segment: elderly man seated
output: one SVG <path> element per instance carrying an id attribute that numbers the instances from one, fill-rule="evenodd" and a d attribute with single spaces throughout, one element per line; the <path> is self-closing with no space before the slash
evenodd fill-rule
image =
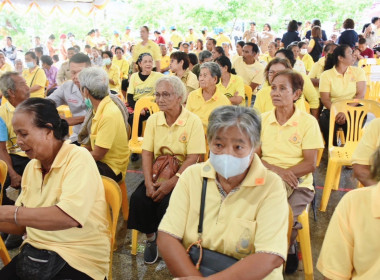
<path id="1" fill-rule="evenodd" d="M 26 83 L 25 79 L 17 72 L 7 72 L 0 77 L 0 89 L 3 95 L 8 101 L 0 107 L 0 159 L 4 161 L 8 167 L 8 174 L 4 186 L 0 187 L 6 188 L 10 186 L 19 190 L 21 183 L 21 177 L 27 164 L 30 160 L 17 144 L 17 139 L 11 122 L 14 114 L 15 107 L 23 101 L 29 98 L 30 90 Z M 5 243 L 8 248 L 18 247 L 21 243 L 22 239 L 17 236 L 8 236 L 8 237 Z M 3 205 L 13 205 L 14 201 L 11 200 L 4 194 L 3 199 Z"/>
<path id="2" fill-rule="evenodd" d="M 89 114 L 93 113 L 91 120 L 85 119 L 83 129 L 90 127 L 90 131 L 88 141 L 81 141 L 90 151 L 97 164 L 100 174 L 112 178 L 117 182 L 121 181 L 125 174 L 128 166 L 130 153 L 128 145 L 127 124 L 128 115 L 124 115 L 117 96 L 110 96 L 109 91 L 109 81 L 107 73 L 103 69 L 95 67 L 90 67 L 82 70 L 79 74 L 79 78 L 80 88 L 86 104 L 91 109 Z"/>

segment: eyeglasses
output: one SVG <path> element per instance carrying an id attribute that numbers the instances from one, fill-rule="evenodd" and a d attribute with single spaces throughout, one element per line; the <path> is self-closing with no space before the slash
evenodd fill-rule
<path id="1" fill-rule="evenodd" d="M 164 92 L 162 94 L 155 92 L 154 95 L 155 98 L 158 99 L 162 97 L 163 99 L 167 99 L 170 98 L 171 94 L 172 93 Z"/>

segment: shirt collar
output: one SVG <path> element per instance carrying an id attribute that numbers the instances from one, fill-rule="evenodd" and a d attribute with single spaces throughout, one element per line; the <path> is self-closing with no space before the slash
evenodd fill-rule
<path id="1" fill-rule="evenodd" d="M 374 218 L 380 218 L 380 208 L 379 204 L 380 198 L 380 183 L 378 183 L 375 187 L 374 194 L 371 198 L 371 203 L 372 213 Z"/>
<path id="2" fill-rule="evenodd" d="M 210 100 L 205 101 L 206 102 L 210 101 L 212 98 L 215 102 L 216 101 L 219 99 L 220 95 L 220 90 L 218 86 L 216 84 L 216 89 L 214 94 L 213 95 Z M 203 98 L 204 101 L 203 93 L 203 92 L 202 88 L 199 88 L 196 93 L 196 95 Z"/>
<path id="3" fill-rule="evenodd" d="M 289 120 L 284 124 L 281 126 L 298 126 L 299 121 L 299 117 L 300 113 L 299 109 L 295 106 L 295 110 L 293 114 Z M 277 120 L 275 114 L 275 112 L 276 108 L 273 108 L 268 118 L 268 120 L 270 124 L 275 123 L 279 125 L 280 125 Z"/>
<path id="4" fill-rule="evenodd" d="M 349 66 L 344 74 L 342 74 L 337 71 L 335 65 L 333 68 L 334 73 L 338 76 L 343 76 L 343 77 L 347 75 L 347 74 L 351 74 L 352 73 L 351 66 Z"/>
<path id="5" fill-rule="evenodd" d="M 58 152 L 52 164 L 51 169 L 55 168 L 59 168 L 63 166 L 66 162 L 70 151 L 75 147 L 75 145 L 64 142 L 62 146 Z M 39 160 L 35 160 L 34 168 L 39 169 L 41 169 L 42 168 L 41 163 Z"/>
<path id="6" fill-rule="evenodd" d="M 7 110 L 12 113 L 13 112 L 15 111 L 15 108 L 9 101 L 5 103 Z"/>
<path id="7" fill-rule="evenodd" d="M 175 121 L 173 125 L 181 126 L 185 126 L 189 116 L 189 111 L 185 108 L 182 105 L 182 110 L 176 121 Z M 161 111 L 156 114 L 158 114 L 157 119 L 157 125 L 166 126 L 168 127 L 168 124 L 167 124 L 164 112 Z"/>
<path id="8" fill-rule="evenodd" d="M 267 169 L 265 168 L 257 154 L 254 154 L 254 157 L 248 172 L 246 176 L 240 185 L 240 187 L 252 187 L 262 185 L 264 185 L 266 181 L 267 171 Z M 216 172 L 211 163 L 210 160 L 209 160 L 204 163 L 202 168 L 201 171 L 201 176 L 210 179 L 216 179 Z"/>

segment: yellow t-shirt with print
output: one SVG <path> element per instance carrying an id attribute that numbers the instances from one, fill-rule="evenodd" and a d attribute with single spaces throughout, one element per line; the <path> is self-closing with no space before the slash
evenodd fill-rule
<path id="1" fill-rule="evenodd" d="M 164 69 L 170 66 L 170 56 L 168 55 L 164 55 L 166 56 L 162 56 L 160 63 L 160 68 L 163 69 Z"/>
<path id="2" fill-rule="evenodd" d="M 303 161 L 303 150 L 318 149 L 324 147 L 323 140 L 317 120 L 311 115 L 296 108 L 293 115 L 285 124 L 281 125 L 278 122 L 275 115 L 275 109 L 272 110 L 261 115 L 262 122 L 261 139 L 261 143 L 262 159 L 270 164 L 286 169 L 296 165 Z M 313 177 L 312 173 L 310 173 L 299 178 L 299 187 L 305 187 L 311 190 L 314 190 L 313 183 Z"/>
<path id="3" fill-rule="evenodd" d="M 178 48 L 179 43 L 183 41 L 183 39 L 181 35 L 176 31 L 173 31 L 170 36 L 170 40 L 173 44 L 174 49 L 175 48 Z"/>
<path id="4" fill-rule="evenodd" d="M 148 78 L 144 81 L 140 80 L 139 73 L 135 73 L 131 75 L 131 76 L 127 93 L 133 95 L 133 100 L 136 101 L 143 97 L 149 96 L 153 96 L 155 89 L 155 85 L 158 79 L 162 77 L 164 75 L 161 73 L 152 71 Z"/>
<path id="5" fill-rule="evenodd" d="M 66 261 L 71 267 L 84 273 L 94 279 L 101 280 L 108 276 L 109 268 L 110 244 L 110 233 L 108 228 L 107 211 L 107 204 L 105 198 L 104 187 L 96 163 L 87 149 L 64 142 L 52 164 L 50 171 L 43 177 L 41 170 L 41 162 L 35 159 L 31 160 L 26 167 L 22 177 L 21 186 L 22 190 L 15 204 L 17 206 L 22 206 L 28 208 L 35 208 L 56 206 L 80 224 L 80 227 L 75 227 L 63 230 L 48 231 L 30 227 L 26 227 L 27 236 L 23 244 L 28 243 L 38 249 L 54 251 Z"/>
<path id="6" fill-rule="evenodd" d="M 45 88 L 47 81 L 47 79 L 44 70 L 37 66 L 36 66 L 34 70 L 31 73 L 29 69 L 25 69 L 22 74 L 23 78 L 26 80 L 26 84 L 30 87 L 37 85 L 41 87 L 38 91 L 30 92 L 30 97 L 37 97 L 44 98 L 45 96 Z"/>
<path id="7" fill-rule="evenodd" d="M 304 63 L 305 68 L 308 73 L 310 72 L 314 64 L 313 58 L 308 54 L 304 54 L 302 58 L 302 62 Z"/>
<path id="8" fill-rule="evenodd" d="M 117 58 L 115 55 L 112 61 L 113 64 L 119 67 L 120 73 L 120 79 L 125 80 L 123 79 L 128 79 L 129 69 L 129 64 L 127 60 L 123 57 L 121 58 L 123 59 L 117 59 Z"/>
<path id="9" fill-rule="evenodd" d="M 206 150 L 205 145 L 205 137 L 201 120 L 194 114 L 183 107 L 181 113 L 173 125 L 169 126 L 168 125 L 165 118 L 164 112 L 161 111 L 156 113 L 149 117 L 146 125 L 142 147 L 141 149 L 154 153 L 154 158 L 161 156 L 160 149 L 161 147 L 166 146 L 170 148 L 174 154 L 178 154 L 178 158 L 182 164 L 188 154 L 205 154 Z M 164 151 L 170 153 L 167 149 Z"/>
<path id="10" fill-rule="evenodd" d="M 130 152 L 128 144 L 128 137 L 124 119 L 120 110 L 110 97 L 106 96 L 100 103 L 96 111 L 92 121 L 90 138 L 91 142 L 91 148 L 93 151 L 96 146 L 109 150 L 100 161 L 108 165 L 116 175 L 122 173 L 124 178 L 128 165 Z"/>
<path id="11" fill-rule="evenodd" d="M 229 82 L 226 88 L 223 84 L 221 80 L 220 81 L 217 85 L 218 90 L 228 98 L 228 99 L 234 96 L 236 92 L 238 92 L 238 96 L 242 97 L 243 99 L 239 106 L 245 106 L 246 103 L 245 98 L 245 89 L 243 80 L 240 76 L 232 74 L 231 73 Z"/>
<path id="12" fill-rule="evenodd" d="M 109 79 L 113 80 L 115 84 L 111 84 L 109 81 L 109 89 L 114 91 L 118 93 L 120 92 L 121 87 L 120 74 L 120 70 L 118 66 L 113 64 L 112 64 L 110 68 L 107 68 L 107 66 L 103 66 L 103 68 L 107 73 Z"/>
<path id="13" fill-rule="evenodd" d="M 249 65 L 244 62 L 242 57 L 238 57 L 234 62 L 232 66 L 235 70 L 237 74 L 243 78 L 244 84 L 249 85 L 253 83 L 260 85 L 264 83 L 264 71 L 265 67 L 259 62 L 257 61 L 256 60 L 254 64 Z M 257 90 L 256 88 L 255 93 Z"/>
<path id="14" fill-rule="evenodd" d="M 9 102 L 7 102 L 0 106 L 0 117 L 4 122 L 7 128 L 8 140 L 7 139 L 6 144 L 7 152 L 10 154 L 15 154 L 24 157 L 26 157 L 26 155 L 17 144 L 17 137 L 14 131 L 12 123 L 12 119 L 14 114 L 15 109 L 13 105 Z"/>
<path id="15" fill-rule="evenodd" d="M 197 76 L 191 71 L 188 69 L 186 69 L 186 70 L 182 77 L 181 76 L 181 80 L 185 86 L 188 94 L 193 91 L 199 88 L 199 84 Z M 175 73 L 171 73 L 171 75 L 176 76 L 176 74 Z"/>
<path id="16" fill-rule="evenodd" d="M 185 249 L 194 242 L 198 240 L 198 224 L 203 178 L 207 178 L 207 192 L 204 213 L 202 241 L 202 247 L 211 250 L 234 257 L 239 260 L 256 253 L 263 253 L 274 254 L 285 260 L 288 248 L 287 237 L 289 208 L 286 197 L 285 187 L 279 176 L 265 168 L 256 154 L 247 174 L 242 183 L 223 199 L 216 183 L 216 173 L 210 161 L 193 165 L 187 168 L 180 177 L 177 184 L 172 193 L 168 208 L 159 226 L 159 230 L 179 239 Z M 282 265 L 272 271 L 265 279 L 270 280 L 283 279 Z"/>
<path id="17" fill-rule="evenodd" d="M 379 205 L 380 197 L 380 183 L 374 186 L 353 190 L 344 195 L 344 196 L 336 207 L 327 229 L 317 264 L 317 268 L 327 279 L 346 279 L 359 280 L 378 279 L 380 274 L 380 259 L 378 253 L 380 250 L 380 242 L 379 238 L 380 226 L 380 209 Z"/>
<path id="18" fill-rule="evenodd" d="M 141 42 L 135 45 L 134 49 L 133 47 L 132 59 L 133 57 L 133 62 L 136 62 L 140 54 L 145 53 L 149 53 L 153 57 L 153 61 L 160 61 L 161 59 L 161 52 L 160 48 L 156 43 L 149 39 L 146 45 L 141 44 L 143 43 Z"/>
<path id="19" fill-rule="evenodd" d="M 217 87 L 213 96 L 209 100 L 205 101 L 202 92 L 202 88 L 192 91 L 188 96 L 186 107 L 189 111 L 197 115 L 202 121 L 205 129 L 208 124 L 208 118 L 212 111 L 218 107 L 226 105 L 231 105 L 231 103 L 225 95 L 221 93 Z"/>
<path id="20" fill-rule="evenodd" d="M 352 66 L 349 66 L 344 75 L 338 73 L 334 65 L 333 68 L 323 72 L 320 77 L 319 92 L 327 92 L 330 94 L 331 102 L 353 99 L 356 94 L 357 90 L 357 82 L 367 81 L 364 70 L 360 68 Z"/>
<path id="21" fill-rule="evenodd" d="M 371 158 L 374 153 L 380 145 L 380 118 L 378 118 L 373 120 L 365 127 L 363 135 L 354 152 L 352 156 L 352 164 L 368 165 L 372 165 Z"/>

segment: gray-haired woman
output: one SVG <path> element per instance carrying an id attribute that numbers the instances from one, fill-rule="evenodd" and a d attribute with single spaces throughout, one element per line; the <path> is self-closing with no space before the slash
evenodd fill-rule
<path id="1" fill-rule="evenodd" d="M 231 105 L 231 103 L 227 97 L 221 92 L 216 85 L 219 83 L 221 76 L 221 71 L 220 67 L 217 63 L 213 62 L 206 62 L 200 66 L 200 71 L 199 82 L 200 88 L 191 92 L 188 97 L 186 108 L 200 117 L 204 126 L 207 127 L 208 119 L 209 116 L 214 109 L 220 106 L 227 105 Z"/>
<path id="2" fill-rule="evenodd" d="M 255 153 L 255 148 L 260 144 L 260 134 L 261 126 L 259 117 L 251 108 L 232 106 L 223 106 L 213 111 L 210 116 L 207 132 L 207 136 L 210 146 L 210 158 L 207 162 L 189 167 L 181 176 L 172 194 L 168 209 L 159 227 L 158 246 L 163 257 L 171 273 L 176 277 L 188 277 L 185 279 L 200 279 L 202 275 L 196 268 L 186 252 L 186 248 L 195 242 L 201 243 L 203 250 L 208 249 L 234 258 L 238 260 L 235 264 L 210 277 L 210 279 L 262 279 L 266 277 L 273 279 L 282 279 L 282 265 L 285 259 L 287 252 L 288 207 L 286 199 L 286 192 L 279 177 L 265 168 Z M 198 226 L 201 196 L 204 182 L 206 182 L 206 191 L 202 233 L 199 238 Z"/>
<path id="3" fill-rule="evenodd" d="M 205 153 L 205 140 L 201 120 L 195 115 L 182 106 L 186 97 L 186 90 L 183 84 L 179 78 L 174 76 L 166 76 L 159 79 L 156 84 L 156 90 L 155 95 L 160 111 L 150 116 L 147 121 L 142 148 L 142 163 L 144 176 L 145 180 L 132 195 L 130 205 L 130 212 L 128 222 L 128 228 L 135 229 L 146 234 L 148 239 L 144 254 L 144 263 L 151 264 L 157 261 L 158 253 L 156 243 L 156 231 L 168 205 L 171 193 L 176 184 L 181 173 L 189 166 L 195 164 L 198 160 L 199 156 Z M 159 182 L 153 180 L 153 175 L 152 170 L 154 162 L 158 157 L 163 156 L 162 152 L 170 154 L 170 151 L 176 155 L 180 163 L 179 169 L 174 176 L 167 180 Z M 165 146 L 171 149 L 160 150 Z"/>
<path id="4" fill-rule="evenodd" d="M 80 89 L 85 100 L 86 107 L 94 112 L 91 125 L 90 142 L 87 146 L 97 164 L 100 174 L 111 178 L 118 182 L 125 176 L 129 160 L 128 136 L 123 114 L 109 95 L 108 80 L 108 76 L 105 70 L 97 67 L 92 67 L 83 69 L 79 74 Z"/>

